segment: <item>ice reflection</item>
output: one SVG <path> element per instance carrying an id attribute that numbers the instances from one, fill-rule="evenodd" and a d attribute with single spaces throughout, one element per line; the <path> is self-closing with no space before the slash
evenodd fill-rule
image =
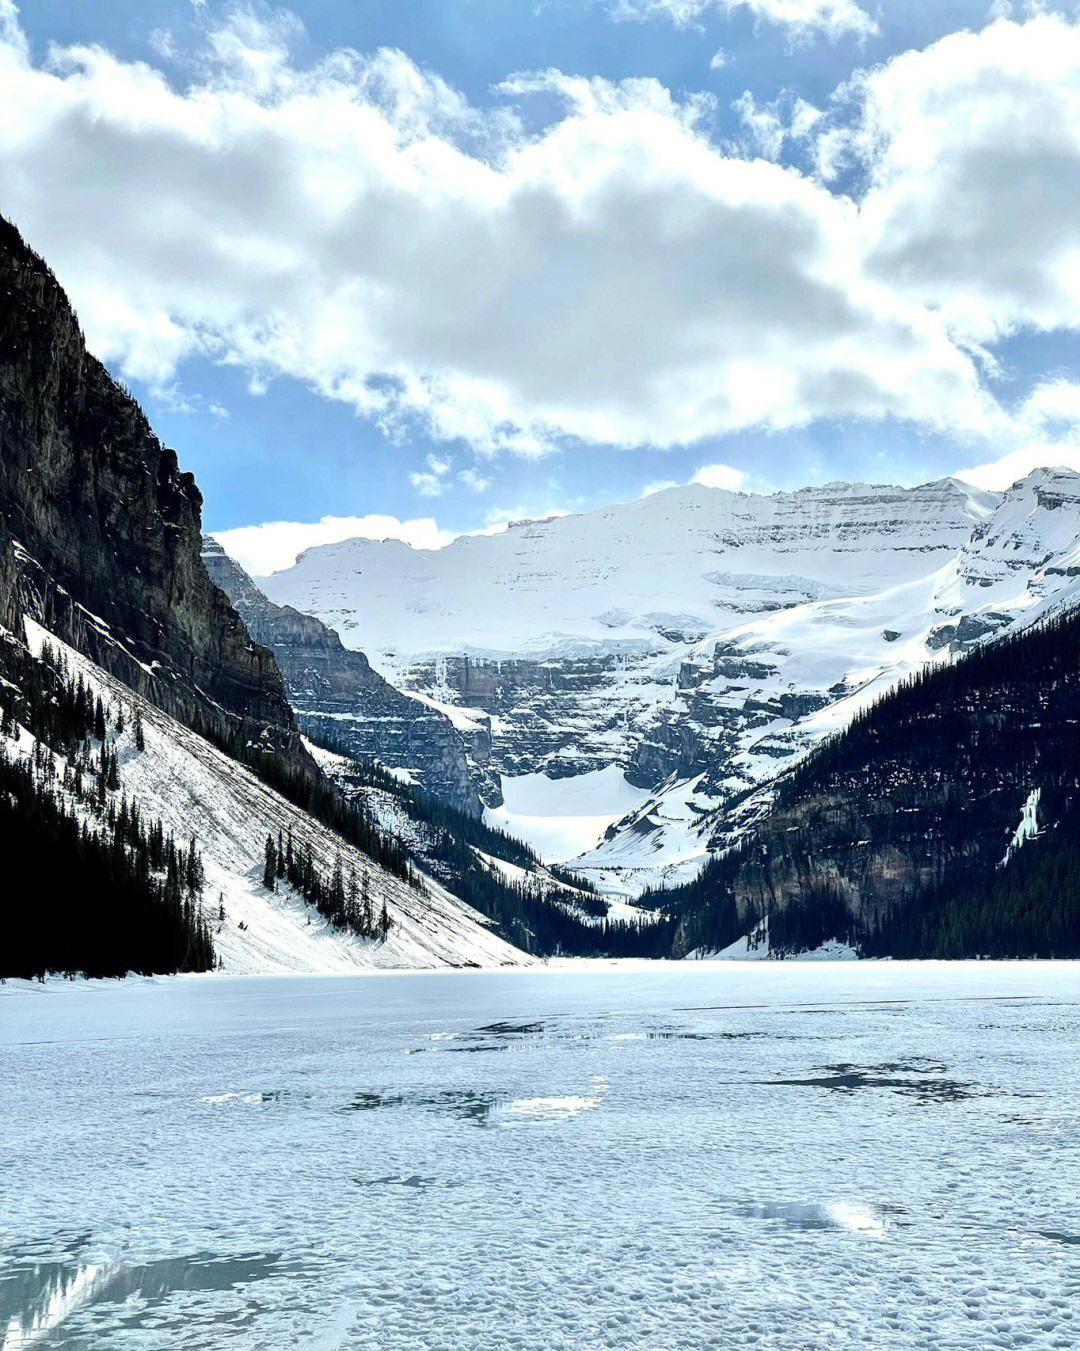
<path id="1" fill-rule="evenodd" d="M 105 1263 L 87 1263 L 75 1266 L 61 1263 L 38 1263 L 9 1266 L 0 1282 L 0 1325 L 5 1329 L 0 1344 L 1 1351 L 16 1351 L 52 1341 L 52 1334 L 80 1310 L 100 1302 L 122 1303 L 134 1297 L 153 1304 L 178 1291 L 220 1292 L 268 1277 L 297 1274 L 297 1264 L 283 1264 L 281 1252 L 228 1258 L 201 1254 L 132 1265 L 119 1260 Z"/>
<path id="2" fill-rule="evenodd" d="M 800 1230 L 823 1230 L 842 1229 L 876 1238 L 883 1238 L 892 1222 L 886 1208 L 844 1201 L 824 1202 L 759 1202 L 744 1207 L 740 1213 L 747 1218 L 778 1221 L 787 1227 Z"/>

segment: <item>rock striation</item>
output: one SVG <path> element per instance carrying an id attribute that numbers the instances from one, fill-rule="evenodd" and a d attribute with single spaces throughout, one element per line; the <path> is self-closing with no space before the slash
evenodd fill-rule
<path id="1" fill-rule="evenodd" d="M 269 601 L 242 568 L 209 536 L 203 538 L 202 559 L 213 581 L 230 598 L 255 640 L 273 652 L 301 727 L 312 739 L 346 749 L 360 758 L 376 760 L 388 768 L 408 771 L 410 779 L 430 794 L 471 815 L 480 815 L 482 787 L 489 801 L 501 800 L 497 776 L 486 773 L 490 760 L 490 731 L 485 721 L 461 732 L 444 713 L 396 689 L 372 668 L 363 652 L 346 649 L 336 632 L 316 618 Z"/>

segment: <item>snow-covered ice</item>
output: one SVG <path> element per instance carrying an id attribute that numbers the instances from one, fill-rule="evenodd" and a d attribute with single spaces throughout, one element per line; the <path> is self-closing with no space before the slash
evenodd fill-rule
<path id="1" fill-rule="evenodd" d="M 326 976 L 238 977 L 0 986 L 0 1048 L 6 1097 L 0 1119 L 0 1345 L 71 1348 L 330 1348 L 711 1349 L 1076 1348 L 1080 1338 L 1080 965 L 1065 963 L 594 963 L 527 970 Z"/>

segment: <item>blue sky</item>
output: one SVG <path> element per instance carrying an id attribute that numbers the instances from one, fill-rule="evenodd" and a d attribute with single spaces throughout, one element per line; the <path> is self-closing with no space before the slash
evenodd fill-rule
<path id="1" fill-rule="evenodd" d="M 912 482 L 975 466 L 977 481 L 999 487 L 1037 462 L 1076 462 L 1080 414 L 1080 36 L 1072 7 L 839 0 L 439 0 L 296 3 L 283 8 L 176 0 L 39 0 L 20 9 L 0 0 L 0 207 L 49 260 L 74 299 L 92 345 L 130 386 L 203 488 L 207 529 L 290 525 L 232 537 L 256 571 L 286 564 L 297 546 L 348 533 L 396 533 L 419 544 L 523 515 L 586 508 L 694 478 L 720 487 L 788 488 L 842 477 Z"/>

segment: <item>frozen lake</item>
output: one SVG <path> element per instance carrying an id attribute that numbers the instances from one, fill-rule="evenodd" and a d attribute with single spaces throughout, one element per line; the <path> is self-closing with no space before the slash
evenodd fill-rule
<path id="1" fill-rule="evenodd" d="M 1065 964 L 819 964 L 759 963 L 358 977 L 196 978 L 155 983 L 0 985 L 0 1345 L 78 1348 L 536 1348 L 796 1348 L 1061 1347 L 1080 1346 L 1080 966 Z"/>

